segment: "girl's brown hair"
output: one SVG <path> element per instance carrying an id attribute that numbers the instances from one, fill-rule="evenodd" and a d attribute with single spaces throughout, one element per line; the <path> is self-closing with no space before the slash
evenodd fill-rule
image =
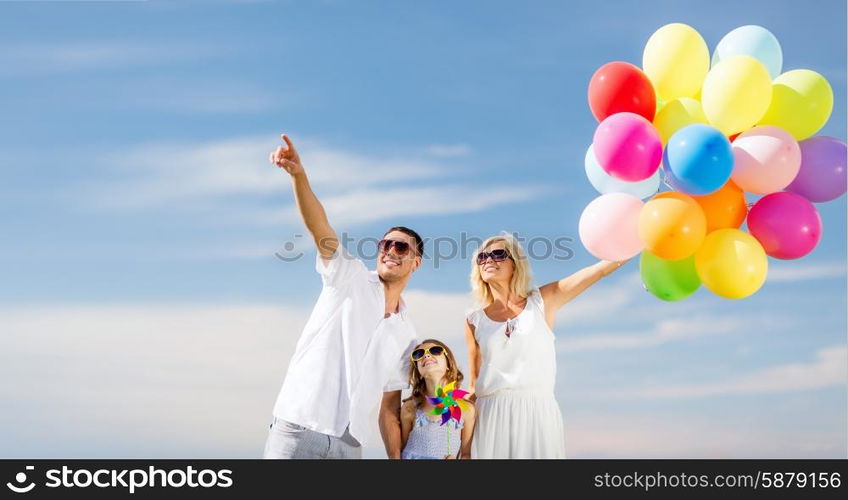
<path id="1" fill-rule="evenodd" d="M 455 382 L 458 389 L 464 377 L 462 373 L 459 369 L 453 354 L 449 347 L 442 342 L 434 339 L 426 339 L 416 346 L 415 350 L 426 344 L 436 344 L 444 349 L 447 365 L 447 370 L 445 374 L 445 379 L 449 382 Z M 414 400 L 416 408 L 420 408 L 425 402 L 426 390 L 426 382 L 419 372 L 415 361 L 410 363 L 409 379 L 412 390 L 411 396 L 404 401 Z"/>

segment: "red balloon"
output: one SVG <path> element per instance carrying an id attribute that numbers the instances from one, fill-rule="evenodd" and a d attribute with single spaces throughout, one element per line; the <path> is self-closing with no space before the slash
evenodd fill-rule
<path id="1" fill-rule="evenodd" d="M 599 123 L 612 114 L 623 112 L 631 112 L 642 116 L 652 122 L 656 111 L 656 97 L 652 84 L 646 75 L 637 67 L 632 64 L 618 61 L 605 64 L 594 73 L 589 84 L 588 91 L 589 107 Z"/>

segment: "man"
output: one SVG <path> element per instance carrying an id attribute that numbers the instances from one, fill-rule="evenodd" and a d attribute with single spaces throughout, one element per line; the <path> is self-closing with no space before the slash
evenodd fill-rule
<path id="1" fill-rule="evenodd" d="M 311 189 L 299 157 L 290 139 L 282 134 L 285 145 L 270 154 L 269 160 L 290 175 L 297 207 L 317 247 L 316 271 L 322 276 L 323 289 L 299 340 L 273 411 L 273 421 L 265 447 L 264 458 L 361 458 L 361 445 L 369 436 L 370 426 L 377 418 L 387 454 L 391 458 L 400 458 L 401 436 L 399 415 L 401 390 L 408 387 L 409 354 L 418 341 L 401 295 L 413 272 L 421 265 L 423 242 L 417 233 L 405 227 L 392 227 L 380 240 L 376 272 L 368 270 L 362 261 L 353 257 L 341 246 L 321 204 Z"/>

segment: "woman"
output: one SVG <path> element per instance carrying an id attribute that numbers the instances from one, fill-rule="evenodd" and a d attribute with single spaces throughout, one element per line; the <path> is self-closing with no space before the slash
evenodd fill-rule
<path id="1" fill-rule="evenodd" d="M 556 368 L 555 336 L 552 330 L 557 310 L 600 279 L 620 267 L 624 262 L 600 261 L 558 281 L 551 282 L 537 289 L 532 286 L 530 266 L 522 246 L 512 236 L 504 234 L 487 239 L 476 252 L 472 263 L 471 284 L 479 308 L 467 315 L 466 334 L 470 359 L 470 390 L 476 394 L 477 420 L 472 447 L 473 458 L 565 458 L 563 425 L 561 413 L 554 395 Z"/>

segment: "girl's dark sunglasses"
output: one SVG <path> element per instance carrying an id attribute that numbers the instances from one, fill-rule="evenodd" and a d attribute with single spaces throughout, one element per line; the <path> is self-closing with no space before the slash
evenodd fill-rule
<path id="1" fill-rule="evenodd" d="M 410 249 L 410 244 L 404 241 L 385 239 L 383 239 L 378 242 L 378 249 L 380 252 L 387 253 L 391 247 L 394 247 L 395 251 L 398 255 L 404 255 L 408 253 Z"/>
<path id="2" fill-rule="evenodd" d="M 428 353 L 432 356 L 438 356 L 444 354 L 444 348 L 440 346 L 434 345 L 436 346 L 431 346 L 425 350 L 424 348 L 419 348 L 414 350 L 410 355 L 411 359 L 416 362 L 424 357 Z"/>
<path id="3" fill-rule="evenodd" d="M 495 249 L 489 252 L 480 252 L 477 257 L 476 261 L 478 265 L 482 265 L 490 258 L 495 262 L 500 262 L 505 260 L 510 257 L 508 251 L 504 249 Z"/>

